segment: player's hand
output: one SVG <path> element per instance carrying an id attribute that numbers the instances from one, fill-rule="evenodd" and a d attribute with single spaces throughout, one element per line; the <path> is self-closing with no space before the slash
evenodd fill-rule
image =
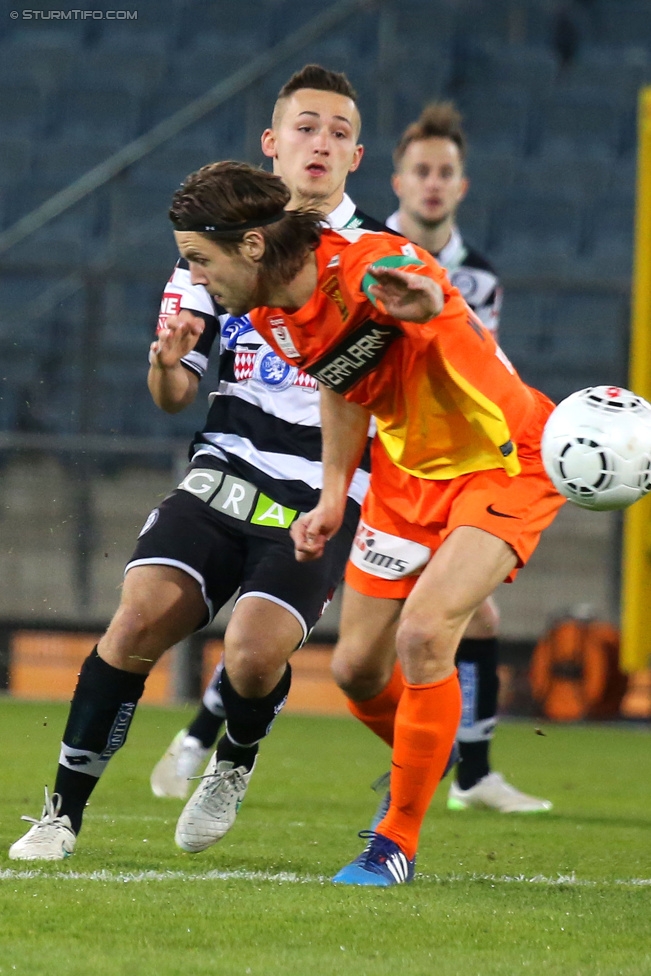
<path id="1" fill-rule="evenodd" d="M 369 287 L 369 292 L 382 302 L 387 313 L 395 318 L 416 323 L 424 323 L 440 314 L 444 306 L 444 298 L 442 289 L 434 280 L 428 277 L 396 268 L 392 268 L 371 264 L 367 270 L 378 283 Z"/>
<path id="2" fill-rule="evenodd" d="M 302 515 L 291 525 L 290 532 L 295 548 L 295 555 L 298 562 L 309 561 L 322 557 L 327 541 L 334 536 L 340 527 L 343 520 L 343 513 L 328 507 L 320 502 L 312 511 Z"/>
<path id="3" fill-rule="evenodd" d="M 188 354 L 195 346 L 205 326 L 205 322 L 203 318 L 194 315 L 188 310 L 182 310 L 177 316 L 168 316 L 165 326 L 158 332 L 156 338 L 150 347 L 150 362 L 162 369 L 169 369 L 179 364 L 182 358 Z"/>

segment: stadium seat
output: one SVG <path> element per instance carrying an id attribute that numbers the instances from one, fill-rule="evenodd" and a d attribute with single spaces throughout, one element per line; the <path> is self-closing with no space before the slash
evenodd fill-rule
<path id="1" fill-rule="evenodd" d="M 164 49 L 152 50 L 130 50 L 109 45 L 89 51 L 84 55 L 83 64 L 78 67 L 67 80 L 67 85 L 83 84 L 91 77 L 94 87 L 104 86 L 110 90 L 117 78 L 121 88 L 137 96 L 145 95 L 156 88 L 165 74 L 167 65 Z"/>
<path id="2" fill-rule="evenodd" d="M 595 0 L 595 18 L 601 43 L 613 46 L 621 46 L 628 45 L 646 48 L 651 54 L 651 24 L 649 6 L 647 0 L 626 0 L 622 2 L 614 3 L 610 0 Z"/>
<path id="3" fill-rule="evenodd" d="M 493 41 L 482 43 L 473 43 L 461 49 L 465 51 L 462 76 L 466 84 L 474 84 L 483 88 L 498 86 L 517 88 L 534 93 L 538 98 L 551 89 L 558 71 L 557 61 L 551 51 L 545 48 L 518 44 L 506 45 Z"/>
<path id="4" fill-rule="evenodd" d="M 594 208 L 590 224 L 591 245 L 587 247 L 587 258 L 596 271 L 603 276 L 617 277 L 630 275 L 633 257 L 634 208 L 629 204 L 619 202 L 599 201 Z"/>
<path id="5" fill-rule="evenodd" d="M 529 114 L 529 99 L 525 93 L 517 89 L 501 89 L 492 91 L 470 90 L 462 92 L 458 100 L 459 106 L 464 116 L 466 130 L 471 145 L 479 150 L 509 153 L 517 156 L 524 153 L 527 145 Z"/>
<path id="6" fill-rule="evenodd" d="M 543 156 L 523 158 L 518 168 L 516 181 L 519 189 L 539 196 L 546 195 L 580 201 L 590 201 L 604 192 L 611 179 L 611 161 L 605 158 L 581 158 L 580 156 L 556 157 Z"/>
<path id="7" fill-rule="evenodd" d="M 34 167 L 34 183 L 63 187 L 74 181 L 93 168 L 103 162 L 117 151 L 122 146 L 118 140 L 106 141 L 84 138 L 70 138 L 64 140 L 54 139 L 42 143 L 35 152 Z"/>
<path id="8" fill-rule="evenodd" d="M 180 23 L 180 38 L 183 46 L 192 46 L 195 40 L 207 33 L 218 34 L 231 39 L 240 49 L 245 48 L 252 52 L 263 49 L 271 42 L 270 30 L 274 18 L 271 5 L 257 0 L 221 0 L 218 4 L 210 0 L 189 0 Z M 291 7 L 282 9 L 281 21 L 284 32 L 292 29 L 290 22 Z M 300 13 L 305 5 L 302 1 L 297 7 Z"/>
<path id="9" fill-rule="evenodd" d="M 517 162 L 511 153 L 484 151 L 471 145 L 466 167 L 470 182 L 470 193 L 471 199 L 487 205 L 497 200 L 501 200 L 511 189 L 516 172 Z"/>
<path id="10" fill-rule="evenodd" d="M 562 90 L 552 95 L 541 104 L 538 118 L 539 137 L 537 141 L 537 151 L 543 155 L 599 156 L 610 158 L 618 153 L 621 142 L 621 108 L 612 100 L 590 88 L 581 92 Z"/>
<path id="11" fill-rule="evenodd" d="M 565 199 L 543 197 L 535 198 L 517 194 L 507 199 L 493 215 L 490 234 L 490 249 L 500 261 L 503 273 L 522 271 L 543 273 L 563 271 L 577 256 L 581 240 L 582 224 L 580 208 L 575 204 Z"/>
<path id="12" fill-rule="evenodd" d="M 23 180 L 30 172 L 32 159 L 34 151 L 34 145 L 30 139 L 24 136 L 14 136 L 8 135 L 2 139 L 2 146 L 0 150 L 0 186 L 4 186 Z"/>
<path id="13" fill-rule="evenodd" d="M 63 138 L 88 133 L 95 133 L 99 139 L 117 139 L 126 142 L 137 135 L 139 131 L 141 108 L 141 100 L 122 86 L 112 85 L 94 84 L 92 76 L 79 74 L 76 85 L 63 87 L 58 96 L 59 116 L 58 134 Z"/>
<path id="14" fill-rule="evenodd" d="M 42 133 L 47 118 L 48 100 L 36 83 L 18 85 L 10 83 L 4 83 L 2 87 L 2 96 L 0 100 L 0 135 L 3 139 L 7 135 L 15 136 L 22 135 L 29 137 L 38 135 Z"/>
<path id="15" fill-rule="evenodd" d="M 566 81 L 574 86 L 598 89 L 622 100 L 633 100 L 642 84 L 651 80 L 651 50 L 647 51 L 643 48 L 624 49 L 602 45 L 598 46 L 592 45 L 582 50 L 579 57 L 567 68 Z"/>

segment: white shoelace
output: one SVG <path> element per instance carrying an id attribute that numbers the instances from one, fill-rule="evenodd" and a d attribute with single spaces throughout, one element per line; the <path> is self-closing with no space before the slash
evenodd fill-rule
<path id="1" fill-rule="evenodd" d="M 37 826 L 43 826 L 56 825 L 62 802 L 62 797 L 57 793 L 50 795 L 46 785 L 45 792 L 44 808 L 40 819 L 22 815 L 20 819 Z"/>

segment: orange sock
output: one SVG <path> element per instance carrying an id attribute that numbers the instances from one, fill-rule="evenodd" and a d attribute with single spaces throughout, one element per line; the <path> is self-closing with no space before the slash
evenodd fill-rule
<path id="1" fill-rule="evenodd" d="M 450 677 L 436 683 L 424 685 L 405 684 L 395 718 L 395 741 L 393 749 L 391 776 L 391 804 L 386 816 L 377 827 L 378 832 L 394 840 L 410 859 L 415 856 L 421 825 L 451 752 L 461 715 L 461 693 L 456 670 Z"/>
<path id="2" fill-rule="evenodd" d="M 390 681 L 384 689 L 376 697 L 363 701 L 355 701 L 347 699 L 348 707 L 352 714 L 361 721 L 373 732 L 386 742 L 389 746 L 393 748 L 394 734 L 394 724 L 397 708 L 403 691 L 404 681 L 399 663 L 396 662 Z"/>

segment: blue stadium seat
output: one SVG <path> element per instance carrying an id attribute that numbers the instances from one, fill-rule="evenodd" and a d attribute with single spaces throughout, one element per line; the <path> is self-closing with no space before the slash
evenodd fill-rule
<path id="1" fill-rule="evenodd" d="M 41 133 L 45 124 L 48 101 L 36 83 L 17 85 L 5 82 L 2 89 L 2 96 L 0 100 L 0 134 L 3 138 L 7 135 L 16 135 L 35 136 Z"/>
<path id="2" fill-rule="evenodd" d="M 168 144 L 146 157 L 133 167 L 129 175 L 130 182 L 135 185 L 154 188 L 158 187 L 169 189 L 170 200 L 173 191 L 189 173 L 215 160 L 215 154 L 212 146 L 203 148 L 195 145 L 172 147 Z"/>
<path id="3" fill-rule="evenodd" d="M 522 155 L 527 147 L 530 103 L 526 94 L 519 89 L 501 89 L 488 91 L 480 91 L 469 90 L 462 93 L 457 101 L 464 116 L 465 126 L 470 143 L 476 149 L 493 152 L 501 152 Z"/>
<path id="4" fill-rule="evenodd" d="M 546 48 L 519 44 L 504 44 L 493 41 L 482 43 L 471 43 L 461 47 L 463 62 L 461 68 L 463 80 L 468 84 L 475 84 L 484 88 L 498 86 L 517 88 L 534 93 L 538 98 L 549 91 L 554 83 L 558 69 L 557 61 L 552 52 Z"/>
<path id="5" fill-rule="evenodd" d="M 220 0 L 219 4 L 211 0 L 190 0 L 184 11 L 180 26 L 181 38 L 184 45 L 189 44 L 206 33 L 217 34 L 232 40 L 239 48 L 246 48 L 250 53 L 264 48 L 271 42 L 271 27 L 274 17 L 271 5 L 257 0 Z M 291 8 L 283 9 L 281 17 L 275 16 L 282 22 L 283 34 L 291 31 Z M 306 6 L 303 2 L 298 6 L 299 12 Z"/>
<path id="6" fill-rule="evenodd" d="M 488 152 L 471 145 L 466 167 L 470 182 L 470 199 L 485 204 L 489 204 L 504 197 L 512 187 L 517 167 L 517 161 L 511 153 L 499 152 Z"/>
<path id="7" fill-rule="evenodd" d="M 41 143 L 35 154 L 34 167 L 34 183 L 62 187 L 72 182 L 96 166 L 103 162 L 120 148 L 120 142 L 116 139 L 109 141 L 94 139 L 70 137 L 64 140 L 54 139 Z"/>
<path id="8" fill-rule="evenodd" d="M 558 157 L 541 155 L 537 157 L 529 157 L 522 160 L 518 169 L 516 181 L 519 189 L 539 196 L 546 195 L 572 200 L 589 202 L 604 192 L 610 181 L 612 164 L 609 159 L 600 157 L 586 158 L 579 156 Z"/>
<path id="9" fill-rule="evenodd" d="M 58 105 L 60 110 L 58 131 L 62 138 L 84 134 L 95 133 L 99 139 L 117 139 L 126 142 L 137 135 L 139 131 L 141 112 L 141 100 L 119 84 L 95 86 L 91 75 L 79 75 L 75 85 L 65 87 L 59 92 Z"/>
<path id="10" fill-rule="evenodd" d="M 594 270 L 603 276 L 617 277 L 630 275 L 633 257 L 634 210 L 632 204 L 604 201 L 600 201 L 595 205 L 590 225 L 591 241 L 587 249 L 587 258 Z"/>
<path id="11" fill-rule="evenodd" d="M 592 89 L 580 91 L 559 90 L 540 105 L 538 151 L 545 155 L 600 156 L 610 158 L 617 154 L 620 148 L 622 136 L 622 121 L 621 108 L 614 101 Z"/>
<path id="12" fill-rule="evenodd" d="M 570 201 L 545 197 L 537 198 L 517 194 L 509 197 L 493 215 L 489 241 L 491 251 L 500 262 L 502 271 L 506 273 L 519 271 L 533 273 L 563 272 L 575 262 L 581 241 L 582 219 L 580 208 Z"/>
<path id="13" fill-rule="evenodd" d="M 578 58 L 567 68 L 566 81 L 572 85 L 598 89 L 622 100 L 634 99 L 639 88 L 651 79 L 651 50 L 647 51 L 643 48 L 623 49 L 604 45 L 596 46 L 592 45 L 581 50 Z"/>
<path id="14" fill-rule="evenodd" d="M 2 84 L 23 85 L 35 85 L 45 94 L 60 85 L 73 68 L 76 52 L 65 46 L 49 46 L 29 44 L 10 37 L 0 46 L 0 80 Z"/>
<path id="15" fill-rule="evenodd" d="M 167 63 L 163 50 L 132 50 L 106 46 L 85 52 L 82 62 L 67 80 L 68 87 L 76 84 L 85 85 L 90 78 L 95 89 L 102 86 L 110 90 L 118 79 L 121 88 L 137 96 L 142 96 L 156 89 L 165 74 Z"/>
<path id="16" fill-rule="evenodd" d="M 0 185 L 3 186 L 17 182 L 29 175 L 34 151 L 34 145 L 31 140 L 24 136 L 14 136 L 8 135 L 2 139 L 0 147 Z"/>
<path id="17" fill-rule="evenodd" d="M 651 21 L 648 0 L 620 0 L 616 3 L 611 0 L 595 0 L 595 17 L 598 27 L 599 36 L 601 43 L 616 46 L 622 46 L 627 45 L 645 48 L 651 52 Z"/>

